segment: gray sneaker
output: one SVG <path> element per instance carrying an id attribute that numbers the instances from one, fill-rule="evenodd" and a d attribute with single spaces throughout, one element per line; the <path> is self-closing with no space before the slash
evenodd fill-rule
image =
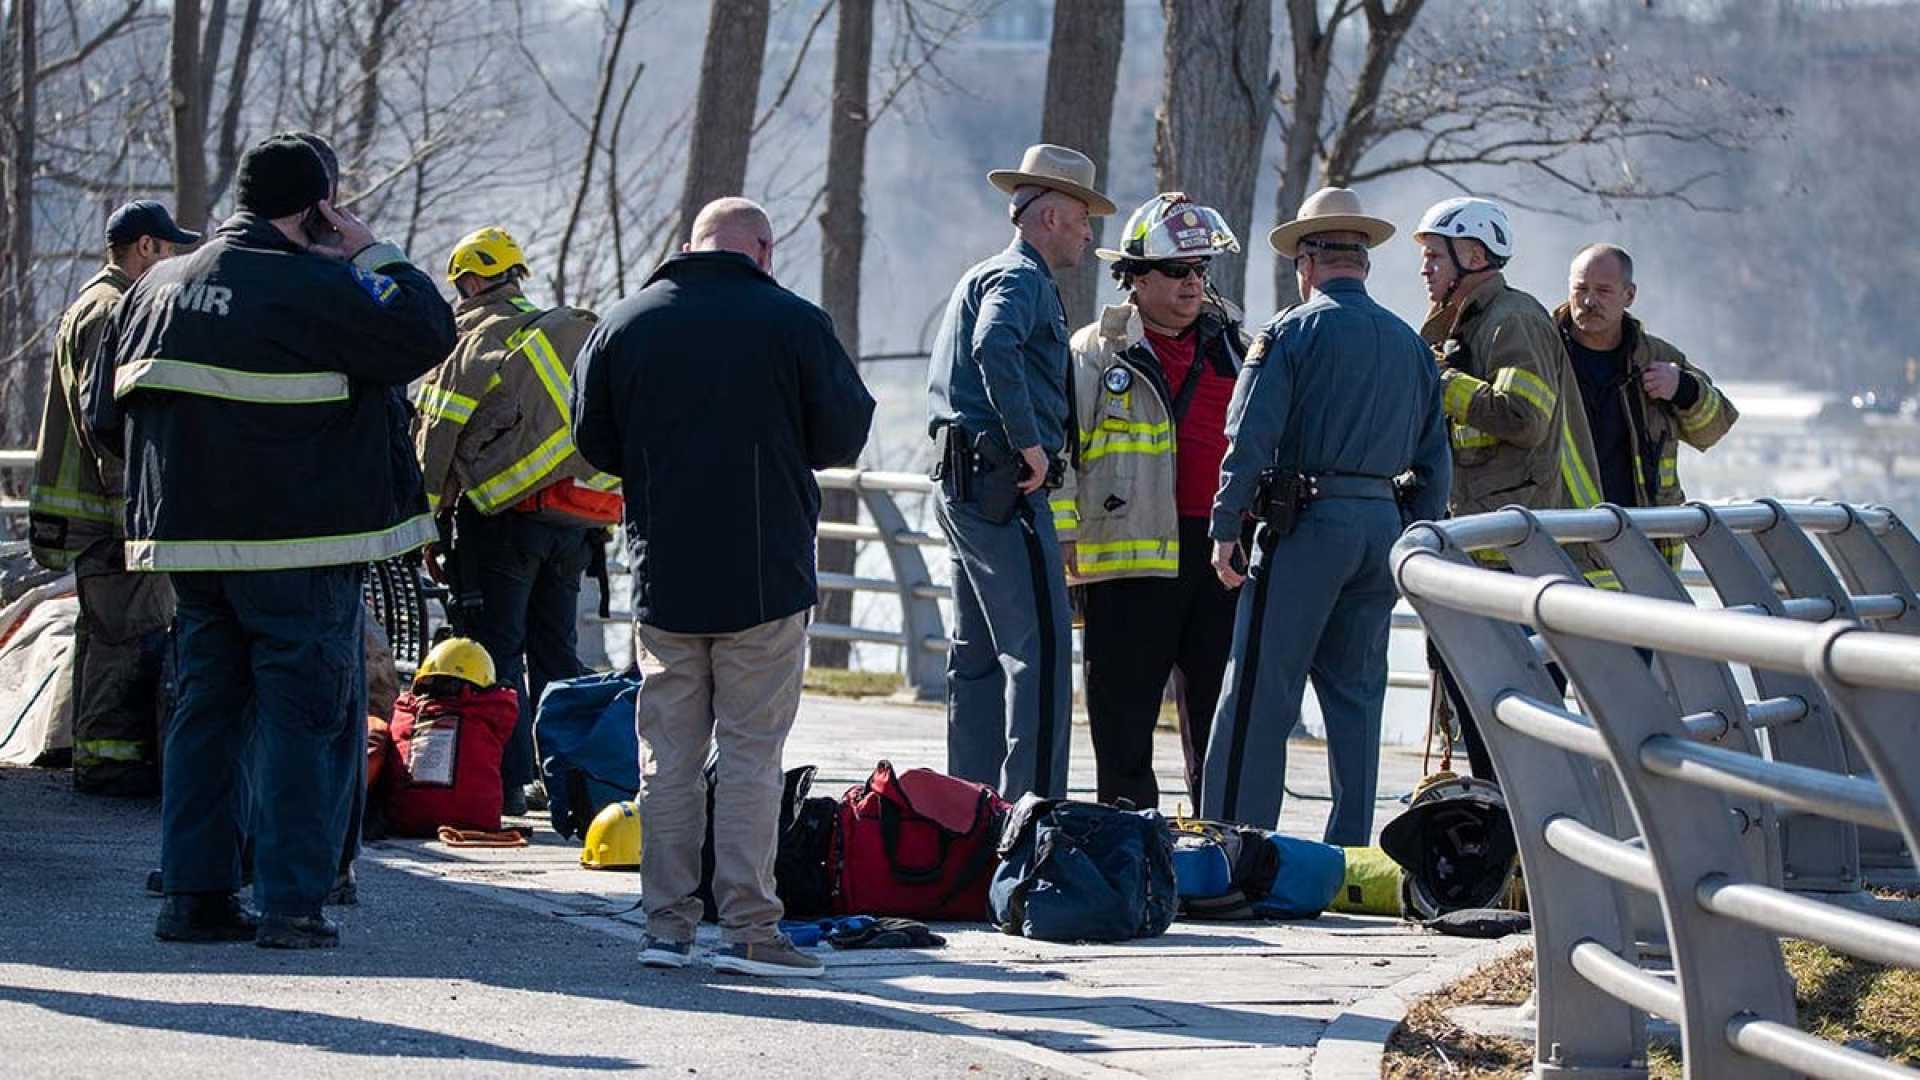
<path id="1" fill-rule="evenodd" d="M 648 935 L 644 940 L 640 956 L 641 963 L 645 966 L 655 968 L 684 968 L 690 963 L 692 956 L 692 944 L 688 942 L 673 942 Z"/>
<path id="2" fill-rule="evenodd" d="M 771 977 L 812 978 L 824 975 L 825 966 L 818 958 L 796 948 L 783 936 L 774 942 L 730 945 L 712 957 L 712 967 L 718 972 Z"/>

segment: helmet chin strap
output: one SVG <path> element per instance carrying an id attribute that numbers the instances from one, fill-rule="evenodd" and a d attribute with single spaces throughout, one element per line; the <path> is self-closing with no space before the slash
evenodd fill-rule
<path id="1" fill-rule="evenodd" d="M 1446 290 L 1439 302 L 1440 308 L 1445 308 L 1450 304 L 1455 293 L 1466 276 L 1474 272 L 1465 267 L 1459 257 L 1454 238 L 1449 236 L 1442 238 L 1450 261 L 1455 271 L 1455 277 Z"/>

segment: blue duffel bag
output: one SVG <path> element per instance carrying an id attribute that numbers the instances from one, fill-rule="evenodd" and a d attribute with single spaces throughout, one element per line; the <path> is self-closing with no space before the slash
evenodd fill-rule
<path id="1" fill-rule="evenodd" d="M 603 673 L 549 683 L 539 699 L 533 729 L 540 756 L 540 771 L 548 794 L 552 828 L 564 838 L 579 839 L 601 809 L 610 804 L 635 798 L 639 785 L 639 749 L 634 709 L 641 680 L 638 671 Z"/>
<path id="2" fill-rule="evenodd" d="M 1269 833 L 1266 840 L 1278 853 L 1278 863 L 1273 882 L 1265 895 L 1251 901 L 1255 917 L 1274 919 L 1307 919 L 1319 916 L 1340 892 L 1345 880 L 1345 851 L 1341 848 L 1309 840 Z"/>
<path id="3" fill-rule="evenodd" d="M 1003 832 L 999 850 L 1002 861 L 988 892 L 989 918 L 1005 932 L 1051 941 L 1119 941 L 1158 936 L 1170 926 L 1178 907 L 1171 842 L 1162 816 L 1155 810 L 1123 810 L 1100 804 L 1039 798 L 1029 794 L 1016 805 Z"/>

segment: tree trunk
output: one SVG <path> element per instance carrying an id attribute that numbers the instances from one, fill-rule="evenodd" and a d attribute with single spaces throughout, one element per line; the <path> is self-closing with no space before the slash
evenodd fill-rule
<path id="1" fill-rule="evenodd" d="M 822 217 L 822 306 L 832 318 L 843 347 L 856 359 L 860 356 L 860 302 L 865 223 L 862 201 L 869 116 L 869 84 L 872 55 L 874 0 L 839 0 L 824 213 Z M 822 572 L 853 573 L 856 563 L 856 545 L 844 540 L 821 540 L 818 545 L 818 567 Z M 823 491 L 822 518 L 827 521 L 854 522 L 858 516 L 858 493 L 842 490 Z M 819 621 L 846 625 L 851 622 L 853 593 L 843 590 L 823 590 Z M 850 665 L 850 643 L 824 640 L 813 644 L 810 659 L 815 666 L 844 669 Z"/>
<path id="2" fill-rule="evenodd" d="M 601 151 L 601 131 L 607 115 L 607 109 L 636 0 L 625 0 L 599 78 L 594 107 L 575 195 L 563 233 L 556 261 L 554 287 L 557 303 L 567 303 L 567 263 L 574 236 L 578 228 L 590 190 L 595 161 Z"/>
<path id="3" fill-rule="evenodd" d="M 403 0 L 371 0 L 369 29 L 357 60 L 360 74 L 359 98 L 356 105 L 352 139 L 346 159 L 363 165 L 375 132 L 380 99 L 379 76 L 385 58 L 387 34 Z"/>
<path id="4" fill-rule="evenodd" d="M 38 69 L 37 0 L 19 0 L 16 13 L 16 112 L 8 173 L 11 226 L 7 257 L 8 331 L 5 348 L 16 351 L 17 377 L 13 379 L 15 399 L 8 424 L 9 446 L 34 445 L 46 385 L 48 352 L 45 341 L 26 346 L 35 329 L 35 304 L 32 273 L 34 230 L 33 178 L 36 166 Z"/>
<path id="5" fill-rule="evenodd" d="M 1247 248 L 1257 241 L 1250 235 L 1254 186 L 1260 167 L 1270 96 L 1271 3 L 1267 0 L 1161 0 L 1167 23 L 1165 42 L 1166 71 L 1155 139 L 1156 180 L 1160 191 L 1183 190 L 1219 210 Z M 1238 304 L 1244 301 L 1245 258 L 1217 262 L 1210 281 L 1222 295 Z"/>
<path id="6" fill-rule="evenodd" d="M 227 95 L 221 121 L 214 176 L 208 190 L 209 207 L 220 199 L 233 179 L 241 152 L 239 144 L 239 122 L 249 70 L 261 17 L 262 0 L 248 0 L 243 16 L 241 32 L 237 44 L 233 66 L 228 80 Z M 209 88 L 209 107 L 211 103 L 211 92 Z"/>
<path id="7" fill-rule="evenodd" d="M 199 0 L 174 0 L 171 17 L 170 79 L 176 219 L 186 228 L 201 231 L 207 227 L 209 214 L 207 170 L 205 156 L 205 118 L 208 112 L 201 98 L 202 90 L 200 47 L 201 11 Z"/>
<path id="8" fill-rule="evenodd" d="M 1042 141 L 1075 148 L 1086 154 L 1095 166 L 1097 182 L 1112 190 L 1109 162 L 1110 131 L 1125 24 L 1125 0 L 1058 0 L 1055 9 L 1047 72 L 1041 133 Z M 1076 328 L 1096 318 L 1103 265 L 1090 257 L 1060 277 L 1059 284 L 1070 326 Z M 1096 223 L 1096 242 L 1109 223 Z M 1116 234 L 1124 221 L 1112 222 Z"/>
<path id="9" fill-rule="evenodd" d="M 688 154 L 688 164 L 679 208 L 678 241 L 686 241 L 699 210 L 713 199 L 743 194 L 769 21 L 769 0 L 714 0 L 707 32 Z"/>
<path id="10" fill-rule="evenodd" d="M 1288 0 L 1294 89 L 1291 113 L 1282 123 L 1284 141 L 1275 204 L 1277 223 L 1291 220 L 1307 194 L 1317 160 L 1319 133 L 1323 120 L 1335 27 L 1323 32 L 1319 20 L 1317 0 Z M 1275 311 L 1283 311 L 1301 301 L 1291 262 L 1279 257 L 1274 266 Z"/>

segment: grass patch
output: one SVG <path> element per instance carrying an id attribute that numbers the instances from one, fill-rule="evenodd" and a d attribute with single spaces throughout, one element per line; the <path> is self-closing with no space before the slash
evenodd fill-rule
<path id="1" fill-rule="evenodd" d="M 1865 962 L 1808 942 L 1785 941 L 1783 953 L 1789 973 L 1795 979 L 1798 1020 L 1804 1030 L 1831 1041 L 1875 1053 L 1909 1066 L 1920 1063 L 1920 973 Z M 1447 1018 L 1447 1011 L 1465 1004 L 1515 1005 L 1525 1000 L 1533 985 L 1532 950 L 1526 950 L 1484 968 L 1414 1004 L 1389 1041 L 1383 1065 L 1383 1080 L 1423 1080 L 1434 1076 L 1470 1080 L 1525 1080 L 1532 1075 L 1533 1047 L 1526 1041 L 1482 1036 L 1460 1028 Z M 1649 1051 L 1649 1073 L 1656 1080 L 1679 1080 L 1684 1073 L 1677 1049 L 1657 1046 Z"/>
<path id="2" fill-rule="evenodd" d="M 898 692 L 904 685 L 904 678 L 897 673 L 846 670 L 810 667 L 804 672 L 803 687 L 805 691 L 839 697 L 860 698 L 891 695 Z"/>

